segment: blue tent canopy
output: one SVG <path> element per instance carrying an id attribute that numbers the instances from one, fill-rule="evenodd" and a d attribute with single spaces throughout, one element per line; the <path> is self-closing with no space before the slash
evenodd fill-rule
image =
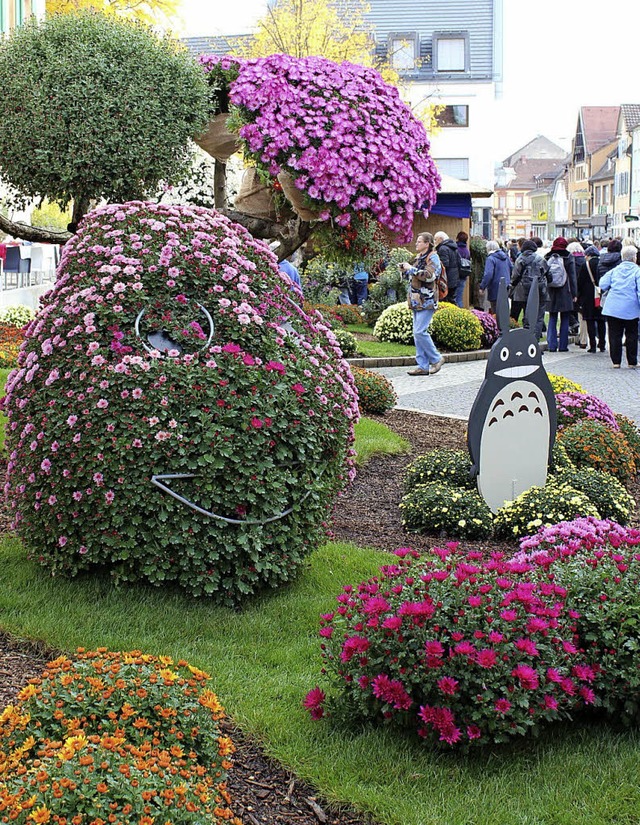
<path id="1" fill-rule="evenodd" d="M 448 217 L 459 218 L 470 218 L 472 210 L 472 200 L 470 194 L 455 194 L 439 193 L 435 203 L 430 210 L 430 214 L 435 214 Z"/>

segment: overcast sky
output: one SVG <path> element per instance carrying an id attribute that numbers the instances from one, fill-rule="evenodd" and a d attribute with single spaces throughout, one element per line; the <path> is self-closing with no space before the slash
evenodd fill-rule
<path id="1" fill-rule="evenodd" d="M 489 149 L 501 160 L 540 133 L 568 149 L 575 130 L 579 106 L 588 105 L 617 105 L 623 103 L 640 103 L 640 4 L 634 0 L 608 0 L 604 3 L 590 0 L 504 0 L 505 33 L 503 98 L 497 108 L 496 131 L 486 139 Z M 188 35 L 233 34 L 250 31 L 267 7 L 265 0 L 183 0 L 182 13 L 185 23 L 183 33 Z"/>

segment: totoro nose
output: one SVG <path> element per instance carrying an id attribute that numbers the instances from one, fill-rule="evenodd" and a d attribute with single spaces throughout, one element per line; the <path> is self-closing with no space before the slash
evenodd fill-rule
<path id="1" fill-rule="evenodd" d="M 522 356 L 522 351 L 517 351 L 516 354 L 518 356 Z"/>

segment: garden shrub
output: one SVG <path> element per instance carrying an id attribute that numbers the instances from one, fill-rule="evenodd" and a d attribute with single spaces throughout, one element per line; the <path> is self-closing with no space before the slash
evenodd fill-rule
<path id="1" fill-rule="evenodd" d="M 523 492 L 512 502 L 499 509 L 494 519 L 496 535 L 506 538 L 519 538 L 537 531 L 541 527 L 573 519 L 579 516 L 589 516 L 600 517 L 599 511 L 591 502 L 586 494 L 551 475 L 544 487 L 534 486 Z"/>
<path id="2" fill-rule="evenodd" d="M 290 579 L 323 536 L 323 521 L 335 495 L 353 472 L 353 424 L 358 414 L 354 381 L 327 326 L 313 323 L 291 298 L 288 286 L 268 248 L 218 213 L 196 207 L 135 203 L 102 207 L 84 218 L 79 233 L 65 246 L 57 283 L 28 327 L 18 369 L 9 376 L 6 388 L 8 471 L 7 491 L 14 513 L 14 524 L 30 555 L 56 574 L 75 575 L 79 570 L 107 566 L 118 581 L 175 582 L 193 595 L 211 595 L 228 603 Z"/>
<path id="3" fill-rule="evenodd" d="M 342 320 L 334 313 L 335 305 L 312 304 L 306 300 L 303 303 L 303 309 L 310 316 L 318 318 L 324 323 L 334 328 L 343 326 Z"/>
<path id="4" fill-rule="evenodd" d="M 615 416 L 619 429 L 625 438 L 629 446 L 631 454 L 634 460 L 636 474 L 640 473 L 640 430 L 633 420 L 621 414 L 616 413 Z"/>
<path id="5" fill-rule="evenodd" d="M 566 392 L 586 393 L 586 392 L 579 384 L 568 379 L 563 376 L 547 373 L 551 385 L 555 394 Z"/>
<path id="6" fill-rule="evenodd" d="M 370 719 L 415 730 L 430 745 L 467 748 L 502 742 L 536 731 L 545 723 L 565 718 L 575 709 L 595 700 L 589 682 L 591 672 L 574 646 L 575 620 L 565 604 L 566 589 L 551 582 L 526 581 L 497 557 L 483 563 L 480 552 L 452 553 L 452 544 L 423 557 L 404 547 L 374 578 L 355 586 L 347 585 L 337 599 L 337 609 L 322 616 L 320 629 L 323 669 L 340 692 L 327 695 L 319 686 L 310 691 L 304 702 L 312 717 L 319 719 L 327 712 L 345 720 Z"/>
<path id="7" fill-rule="evenodd" d="M 453 304 L 445 303 L 440 303 L 431 323 L 430 332 L 436 344 L 444 350 L 456 352 L 468 351 L 480 349 L 483 329 L 479 320 L 470 310 L 459 308 Z"/>
<path id="8" fill-rule="evenodd" d="M 320 254 L 307 261 L 301 274 L 302 283 L 305 299 L 313 304 L 332 305 L 336 303 L 339 292 L 339 285 L 344 276 L 344 272 L 334 263 L 325 260 Z"/>
<path id="9" fill-rule="evenodd" d="M 373 326 L 384 309 L 396 303 L 407 300 L 408 280 L 398 265 L 403 262 L 409 262 L 413 260 L 413 255 L 407 250 L 401 247 L 397 247 L 389 252 L 386 267 L 379 275 L 376 282 L 369 285 L 369 292 L 368 297 L 362 307 L 363 312 L 366 323 Z"/>
<path id="10" fill-rule="evenodd" d="M 577 467 L 591 466 L 611 474 L 624 484 L 632 476 L 635 466 L 629 446 L 623 434 L 615 431 L 606 425 L 598 421 L 585 419 L 564 429 L 557 435 L 561 444 L 566 450 L 569 457 Z"/>
<path id="11" fill-rule="evenodd" d="M 333 333 L 342 352 L 344 358 L 348 358 L 356 354 L 357 350 L 357 340 L 351 333 L 344 329 L 340 328 L 335 328 Z"/>
<path id="12" fill-rule="evenodd" d="M 578 641 L 593 671 L 592 684 L 600 704 L 618 722 L 638 724 L 640 720 L 640 671 L 638 667 L 638 651 L 640 647 L 640 531 L 636 529 L 622 527 L 614 522 L 591 519 L 579 519 L 574 522 L 550 527 L 523 541 L 518 562 L 528 560 L 539 573 L 540 580 L 546 584 L 551 580 L 567 590 L 567 605 L 576 615 Z"/>
<path id="13" fill-rule="evenodd" d="M 478 318 L 482 326 L 481 348 L 486 349 L 490 349 L 500 336 L 500 330 L 495 316 L 490 313 L 474 309 L 470 311 Z"/>
<path id="14" fill-rule="evenodd" d="M 30 321 L 35 317 L 35 311 L 31 308 L 27 306 L 18 304 L 19 305 L 10 305 L 0 308 L 0 326 L 10 326 L 21 329 Z"/>
<path id="15" fill-rule="evenodd" d="M 412 312 L 406 303 L 396 303 L 383 310 L 374 326 L 373 333 L 380 341 L 410 345 L 414 342 L 413 333 L 413 319 Z"/>
<path id="16" fill-rule="evenodd" d="M 458 489 L 438 481 L 417 485 L 404 496 L 400 504 L 403 524 L 408 531 L 447 536 L 453 538 L 481 539 L 489 536 L 493 529 L 493 516 L 487 505 L 476 490 Z"/>
<path id="17" fill-rule="evenodd" d="M 472 464 L 468 451 L 460 449 L 436 448 L 417 458 L 406 468 L 403 481 L 405 491 L 409 493 L 416 485 L 434 481 L 442 481 L 450 487 L 460 487 L 470 489 L 476 489 L 476 483 L 470 474 Z"/>
<path id="18" fill-rule="evenodd" d="M 359 306 L 350 304 L 337 304 L 332 309 L 332 315 L 340 320 L 344 324 L 362 324 L 363 319 L 361 310 Z"/>
<path id="19" fill-rule="evenodd" d="M 596 509 L 602 519 L 611 519 L 619 524 L 624 525 L 628 523 L 630 515 L 635 508 L 635 499 L 629 495 L 623 485 L 611 474 L 588 467 L 582 468 L 565 468 L 559 471 L 556 477 L 559 483 L 565 484 L 585 494 Z"/>
<path id="20" fill-rule="evenodd" d="M 120 654 L 101 650 L 86 652 L 81 650 L 75 662 L 64 656 L 50 662 L 41 678 L 32 680 L 19 694 L 18 703 L 0 714 L 0 807 L 5 814 L 2 820 L 20 823 L 62 821 L 82 823 L 116 821 L 127 823 L 150 822 L 165 815 L 170 803 L 173 823 L 198 823 L 206 812 L 211 823 L 241 822 L 231 814 L 225 782 L 233 744 L 219 729 L 225 713 L 214 693 L 207 687 L 208 675 L 182 661 L 175 663 L 167 657 L 154 658 L 136 651 Z"/>
<path id="21" fill-rule="evenodd" d="M 384 375 L 360 367 L 351 367 L 358 394 L 360 413 L 382 415 L 394 407 L 397 401 L 397 396 L 392 384 Z"/>
<path id="22" fill-rule="evenodd" d="M 608 405 L 597 397 L 583 392 L 570 391 L 556 392 L 557 428 L 561 430 L 581 420 L 588 419 L 602 422 L 612 429 L 618 431 L 619 427 L 614 414 Z"/>

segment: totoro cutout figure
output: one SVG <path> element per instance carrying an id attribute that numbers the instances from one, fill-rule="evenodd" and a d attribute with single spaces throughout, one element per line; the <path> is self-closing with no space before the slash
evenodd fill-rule
<path id="1" fill-rule="evenodd" d="M 497 318 L 501 335 L 491 349 L 483 382 L 470 412 L 467 441 L 479 492 L 493 513 L 532 486 L 544 486 L 551 461 L 557 421 L 555 395 L 543 364 L 541 352 L 532 330 L 521 328 L 509 330 L 509 308 L 506 283 L 503 279 L 498 287 Z M 539 301 L 538 285 L 534 279 L 527 299 L 526 318 L 532 319 L 532 329 L 538 313 Z"/>

